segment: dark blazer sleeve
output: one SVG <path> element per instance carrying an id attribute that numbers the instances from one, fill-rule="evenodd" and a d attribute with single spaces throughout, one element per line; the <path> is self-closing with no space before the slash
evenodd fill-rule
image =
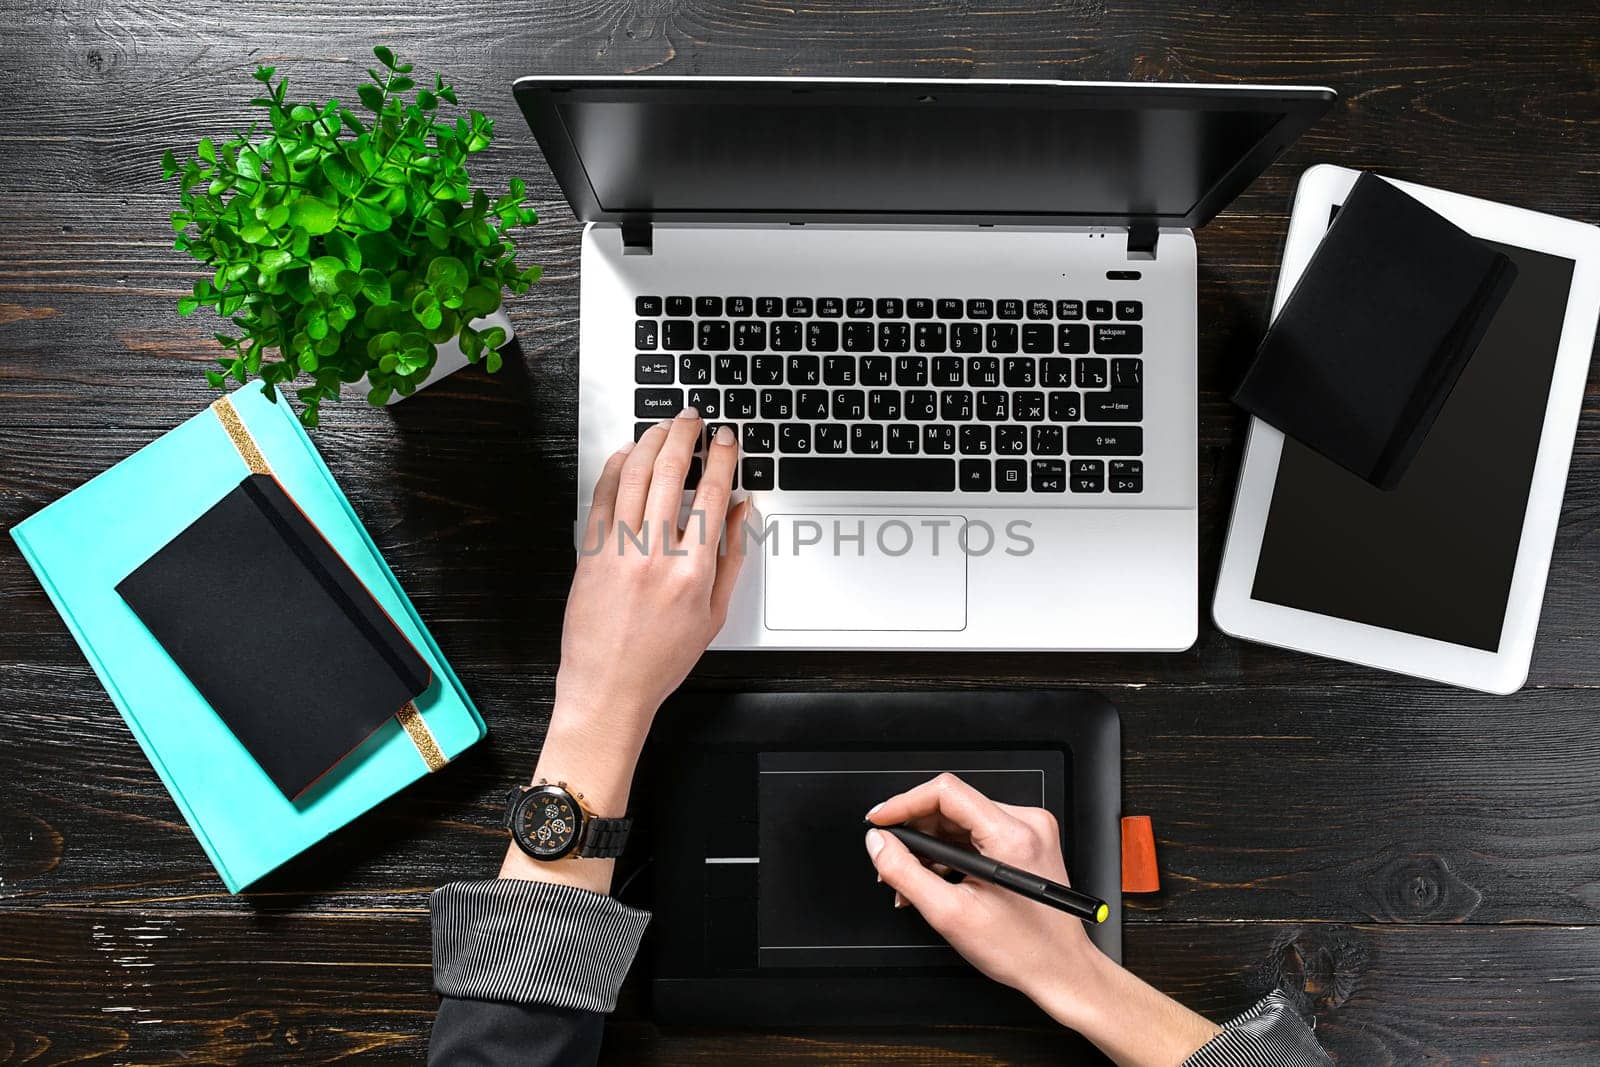
<path id="1" fill-rule="evenodd" d="M 1243 1014 L 1225 1024 L 1220 1033 L 1186 1060 L 1182 1067 L 1332 1067 L 1332 1062 L 1315 1038 L 1313 1031 L 1302 1019 L 1282 992 L 1274 991 Z"/>
<path id="2" fill-rule="evenodd" d="M 606 896 L 562 885 L 510 879 L 452 883 L 439 889 L 431 897 L 435 991 L 443 998 L 430 1041 L 430 1065 L 494 1065 L 593 1064 L 598 1057 L 604 1014 L 614 1009 L 617 992 L 634 958 L 649 915 Z"/>

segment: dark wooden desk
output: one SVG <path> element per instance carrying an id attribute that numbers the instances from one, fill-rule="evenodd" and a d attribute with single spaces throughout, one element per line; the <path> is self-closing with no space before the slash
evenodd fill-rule
<path id="1" fill-rule="evenodd" d="M 1241 452 L 1244 420 L 1224 397 L 1262 331 L 1294 181 L 1307 164 L 1334 160 L 1583 220 L 1600 222 L 1600 8 L 1583 1 L 1257 5 L 1021 0 L 905 6 L 661 0 L 495 0 L 468 8 L 415 2 L 137 5 L 108 3 L 21 6 L 0 45 L 0 522 L 11 524 L 115 462 L 207 403 L 211 323 L 174 316 L 192 265 L 171 248 L 172 187 L 158 184 L 158 156 L 243 120 L 253 66 L 275 63 L 303 93 L 351 95 L 376 40 L 454 78 L 464 99 L 500 120 L 480 180 L 526 175 L 545 221 L 530 238 L 547 280 L 512 308 L 522 352 L 497 379 L 469 371 L 389 413 L 351 402 L 327 413 L 317 443 L 493 726 L 492 741 L 272 878 L 269 891 L 229 898 L 10 540 L 0 542 L 0 1052 L 7 1063 L 121 1062 L 416 1061 L 432 1020 L 426 892 L 443 881 L 493 872 L 503 839 L 492 827 L 504 788 L 532 767 L 546 718 L 572 552 L 578 233 L 507 92 L 513 76 L 534 71 L 872 75 L 1326 83 L 1344 94 L 1340 106 L 1201 235 L 1202 600 L 1208 604 Z M 1105 692 L 1124 712 L 1126 809 L 1155 817 L 1166 890 L 1130 903 L 1126 956 L 1132 968 L 1202 1012 L 1225 1017 L 1282 984 L 1316 1009 L 1321 1037 L 1342 1063 L 1593 1063 L 1600 1058 L 1600 638 L 1600 420 L 1591 389 L 1579 435 L 1529 687 L 1512 698 L 1486 697 L 1232 641 L 1203 619 L 1199 643 L 1185 655 L 717 655 L 705 661 L 693 684 L 724 688 L 1086 686 Z M 662 1031 L 636 1016 L 614 1020 L 606 1057 L 617 1062 L 1058 1063 L 1058 1035 L 1011 1031 L 775 1035 Z"/>

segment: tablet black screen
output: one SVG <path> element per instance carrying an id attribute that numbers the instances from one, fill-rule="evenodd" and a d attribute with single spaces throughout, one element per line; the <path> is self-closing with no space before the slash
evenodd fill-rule
<path id="1" fill-rule="evenodd" d="M 1285 440 L 1252 590 L 1254 599 L 1484 650 L 1498 648 L 1574 265 L 1570 259 L 1486 241 L 1508 255 L 1518 265 L 1518 277 L 1398 488 L 1382 492 L 1291 440 Z"/>

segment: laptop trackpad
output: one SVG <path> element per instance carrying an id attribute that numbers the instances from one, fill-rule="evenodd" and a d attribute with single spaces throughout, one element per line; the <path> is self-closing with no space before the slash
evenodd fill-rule
<path id="1" fill-rule="evenodd" d="M 957 537 L 966 519 L 949 513 L 926 515 L 776 515 L 769 518 L 767 543 L 759 548 L 765 558 L 765 625 L 769 630 L 896 631 L 960 631 L 966 626 L 967 558 Z"/>

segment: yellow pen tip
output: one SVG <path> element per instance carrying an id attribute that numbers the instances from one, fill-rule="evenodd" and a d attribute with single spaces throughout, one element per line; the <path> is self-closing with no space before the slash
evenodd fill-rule
<path id="1" fill-rule="evenodd" d="M 1109 905 L 1102 903 L 1097 909 L 1095 917 L 1097 923 L 1101 923 L 1105 922 L 1109 915 Z"/>

